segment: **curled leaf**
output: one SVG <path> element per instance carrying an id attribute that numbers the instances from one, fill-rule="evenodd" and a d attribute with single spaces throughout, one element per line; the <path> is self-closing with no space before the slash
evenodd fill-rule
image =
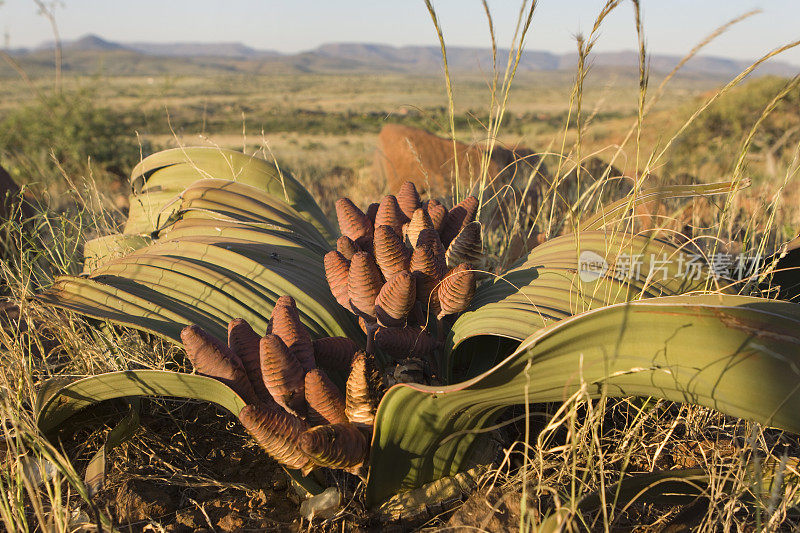
<path id="1" fill-rule="evenodd" d="M 375 318 L 375 300 L 383 284 L 380 271 L 372 255 L 367 252 L 359 252 L 353 256 L 350 267 L 348 282 L 348 290 L 351 304 L 355 310 L 366 316 Z"/>
<path id="2" fill-rule="evenodd" d="M 324 257 L 324 265 L 327 282 L 333 295 L 338 303 L 350 311 L 350 305 L 348 287 L 348 276 L 350 267 L 350 263 L 343 254 L 338 251 L 330 251 Z M 267 331 L 271 332 L 271 328 Z M 270 328 L 272 327 L 270 322 Z"/>
<path id="3" fill-rule="evenodd" d="M 325 337 L 313 341 L 316 362 L 320 366 L 326 368 L 345 372 L 349 372 L 354 354 L 358 351 L 358 345 L 352 340 L 346 337 Z"/>
<path id="4" fill-rule="evenodd" d="M 448 211 L 437 199 L 431 199 L 425 206 L 434 228 L 437 232 L 441 232 Z"/>
<path id="5" fill-rule="evenodd" d="M 452 267 L 465 262 L 475 265 L 480 265 L 483 260 L 481 229 L 479 222 L 473 221 L 463 227 L 462 229 L 450 244 L 446 253 L 446 261 L 448 266 Z"/>
<path id="6" fill-rule="evenodd" d="M 444 278 L 438 289 L 438 295 L 441 308 L 440 317 L 450 314 L 455 314 L 463 312 L 467 308 L 475 293 L 476 287 L 476 277 L 474 271 L 469 263 L 462 263 L 450 271 Z"/>
<path id="7" fill-rule="evenodd" d="M 360 247 L 353 241 L 348 237 L 343 235 L 338 238 L 336 247 L 338 252 L 340 252 L 348 261 L 351 260 L 353 255 L 359 251 L 361 251 Z"/>
<path id="8" fill-rule="evenodd" d="M 401 209 L 395 196 L 387 195 L 381 201 L 376 215 L 374 221 L 376 227 L 385 225 L 391 227 L 399 236 L 402 232 L 402 227 L 409 220 Z"/>
<path id="9" fill-rule="evenodd" d="M 281 338 L 274 334 L 268 334 L 260 340 L 260 351 L 261 367 L 264 384 L 271 395 L 277 403 L 291 413 L 298 416 L 304 416 L 306 411 L 304 388 L 304 369 L 290 352 Z"/>
<path id="10" fill-rule="evenodd" d="M 256 402 L 256 396 L 243 365 L 242 361 L 224 344 L 207 333 L 200 326 L 192 325 L 181 329 L 181 338 L 187 355 L 197 373 L 217 379 L 228 386 L 248 402 Z"/>
<path id="11" fill-rule="evenodd" d="M 401 237 L 389 226 L 382 225 L 376 227 L 374 235 L 374 251 L 376 261 L 385 279 L 390 279 L 400 271 L 408 269 L 411 252 L 404 244 Z"/>
<path id="12" fill-rule="evenodd" d="M 339 226 L 342 234 L 361 245 L 365 240 L 370 238 L 372 234 L 373 224 L 365 214 L 348 198 L 340 198 L 336 203 L 336 209 Z"/>
<path id="13" fill-rule="evenodd" d="M 476 215 L 478 206 L 478 200 L 473 195 L 465 198 L 458 204 L 449 211 L 443 225 L 441 234 L 442 242 L 446 247 L 452 241 L 465 225 L 473 221 Z"/>
<path id="14" fill-rule="evenodd" d="M 416 210 L 421 207 L 421 202 L 419 194 L 413 182 L 409 181 L 405 181 L 401 186 L 396 196 L 399 206 L 405 215 L 410 219 Z"/>
<path id="15" fill-rule="evenodd" d="M 406 228 L 405 233 L 412 247 L 416 247 L 419 233 L 425 229 L 433 229 L 433 224 L 427 212 L 423 208 L 419 208 L 414 212 L 408 225 Z"/>
<path id="16" fill-rule="evenodd" d="M 422 305 L 424 310 L 429 310 L 437 314 L 440 310 L 436 288 L 444 273 L 444 260 L 437 258 L 432 245 L 427 244 L 416 247 L 411 257 L 410 268 L 411 272 L 415 274 L 417 278 L 417 298 Z"/>
<path id="17" fill-rule="evenodd" d="M 421 328 L 417 327 L 395 328 L 386 328 L 380 327 L 375 334 L 375 342 L 377 346 L 395 360 L 411 357 L 427 357 L 436 347 L 436 341 L 428 332 Z"/>
<path id="18" fill-rule="evenodd" d="M 406 318 L 414 306 L 416 299 L 416 279 L 407 269 L 398 273 L 383 285 L 376 299 L 375 306 L 375 311 L 378 322 L 381 326 L 396 327 L 405 326 Z"/>
<path id="19" fill-rule="evenodd" d="M 228 326 L 228 345 L 233 354 L 241 360 L 244 369 L 254 391 L 260 400 L 267 403 L 274 402 L 264 384 L 262 376 L 259 350 L 260 336 L 255 332 L 247 321 L 240 317 L 231 321 Z"/>
<path id="20" fill-rule="evenodd" d="M 345 414 L 345 402 L 344 398 L 339 390 L 321 369 L 315 369 L 308 372 L 305 376 L 305 395 L 308 406 L 308 420 L 311 425 L 331 424 L 347 422 Z"/>
<path id="21" fill-rule="evenodd" d="M 366 439 L 360 430 L 350 423 L 340 423 L 310 428 L 300 436 L 299 443 L 301 450 L 307 455 L 318 465 L 326 467 L 342 469 L 356 467 L 367 459 L 368 445 Z"/>
<path id="22" fill-rule="evenodd" d="M 302 366 L 305 371 L 312 370 L 315 366 L 313 347 L 309 333 L 301 321 L 295 301 L 292 297 L 284 295 L 277 300 L 271 314 L 272 333 L 279 336 L 287 346 L 290 352 Z"/>
<path id="23" fill-rule="evenodd" d="M 360 428 L 370 428 L 374 423 L 374 419 L 378 404 L 381 398 L 382 389 L 380 376 L 373 363 L 372 359 L 360 350 L 354 356 L 351 371 L 346 384 L 346 415 L 349 421 Z"/>
<path id="24" fill-rule="evenodd" d="M 301 451 L 299 443 L 302 434 L 308 429 L 308 425 L 296 417 L 277 408 L 272 408 L 262 405 L 246 405 L 239 414 L 239 418 L 245 428 L 268 454 L 279 463 L 288 467 L 301 470 L 305 474 L 312 470 L 314 465 L 310 458 Z"/>

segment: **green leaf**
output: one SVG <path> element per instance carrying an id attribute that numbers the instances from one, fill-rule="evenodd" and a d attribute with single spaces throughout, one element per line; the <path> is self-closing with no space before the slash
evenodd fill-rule
<path id="1" fill-rule="evenodd" d="M 121 257 L 135 250 L 146 246 L 153 241 L 150 237 L 138 235 L 112 234 L 105 236 L 96 238 L 85 242 L 83 254 L 84 258 L 84 273 L 87 273 L 108 261 L 115 258 Z"/>
<path id="2" fill-rule="evenodd" d="M 147 157 L 134 168 L 131 175 L 132 192 L 129 216 L 124 233 L 133 234 L 153 232 L 167 221 L 177 208 L 178 195 L 190 185 L 199 179 L 212 178 L 235 181 L 260 189 L 265 193 L 290 205 L 319 230 L 328 241 L 335 239 L 336 232 L 308 191 L 288 172 L 278 170 L 275 165 L 257 157 L 230 150 L 211 147 L 186 147 L 162 151 Z"/>
<path id="3" fill-rule="evenodd" d="M 707 196 L 730 193 L 735 191 L 734 187 L 743 188 L 749 186 L 749 181 L 742 181 L 738 183 L 732 182 L 726 182 L 692 185 L 669 185 L 641 190 L 636 195 L 632 193 L 626 197 L 604 206 L 579 225 L 581 232 L 585 231 L 598 230 L 604 227 L 608 227 L 620 221 L 626 213 L 630 212 L 633 208 L 652 201 L 662 201 L 668 199 Z"/>
<path id="4" fill-rule="evenodd" d="M 573 315 L 608 305 L 639 299 L 680 294 L 704 288 L 708 273 L 707 265 L 697 251 L 644 235 L 634 235 L 620 232 L 588 231 L 554 238 L 535 248 L 522 263 L 500 276 L 491 278 L 478 288 L 468 310 L 457 319 L 448 336 L 447 357 L 442 366 L 451 377 L 456 366 L 472 369 L 466 375 L 472 376 L 491 367 L 496 358 L 487 355 L 495 352 L 501 357 L 510 353 L 519 342 L 541 328 Z M 687 274 L 689 261 L 694 261 L 705 269 L 697 280 Z M 606 265 L 607 271 L 587 269 L 585 260 L 594 258 Z M 716 286 L 724 289 L 722 279 Z"/>
<path id="5" fill-rule="evenodd" d="M 39 429 L 45 434 L 50 432 L 84 408 L 106 400 L 120 398 L 141 396 L 186 398 L 214 403 L 236 416 L 246 404 L 232 389 L 211 377 L 157 370 L 132 370 L 106 373 L 77 380 L 65 386 L 56 386 L 38 408 L 36 418 Z"/>
<path id="6" fill-rule="evenodd" d="M 295 298 L 304 323 L 314 337 L 343 336 L 359 339 L 362 335 L 350 315 L 334 299 L 326 282 L 321 256 L 300 247 L 275 245 L 272 237 L 265 234 L 263 241 L 197 236 L 159 242 L 101 266 L 88 278 L 60 277 L 51 289 L 37 297 L 40 301 L 89 316 L 151 332 L 179 344 L 180 329 L 185 325 L 197 324 L 218 338 L 227 338 L 227 323 L 234 318 L 245 318 L 258 331 L 265 331 L 274 302 L 285 293 Z"/>
<path id="7" fill-rule="evenodd" d="M 680 469 L 633 474 L 606 488 L 603 495 L 600 491 L 593 492 L 580 499 L 576 508 L 583 513 L 593 512 L 605 505 L 626 508 L 635 503 L 647 503 L 661 505 L 687 505 L 702 497 L 710 497 L 713 483 L 715 491 L 728 493 L 745 490 L 748 494 L 741 500 L 748 504 L 765 505 L 773 494 L 786 495 L 782 504 L 794 509 L 800 502 L 800 495 L 795 490 L 785 491 L 786 487 L 796 487 L 800 479 L 797 474 L 799 460 L 786 457 L 782 460 L 770 456 L 763 464 L 757 456 L 747 463 L 723 468 L 721 472 L 710 472 L 702 468 Z"/>
<path id="8" fill-rule="evenodd" d="M 78 414 L 82 409 L 106 400 L 130 397 L 169 397 L 203 401 L 215 404 L 237 417 L 242 408 L 246 405 L 245 401 L 230 388 L 215 379 L 204 376 L 157 370 L 135 370 L 106 373 L 77 380 L 64 386 L 61 379 L 49 384 L 45 384 L 40 392 L 36 416 L 37 425 L 40 431 L 45 434 L 50 433 L 72 416 Z M 313 479 L 303 476 L 297 471 L 287 469 L 287 473 L 306 490 L 312 493 L 319 493 L 323 489 Z M 123 426 L 115 437 L 123 437 L 127 426 Z"/>
<path id="9" fill-rule="evenodd" d="M 289 204 L 278 198 L 254 187 L 238 182 L 214 179 L 203 179 L 190 184 L 181 194 L 180 201 L 172 218 L 202 218 L 216 220 L 235 220 L 248 223 L 262 223 L 285 230 L 316 243 L 327 250 L 331 246 L 328 239 L 311 223 Z"/>
<path id="10" fill-rule="evenodd" d="M 60 277 L 48 291 L 36 296 L 40 301 L 94 318 L 147 331 L 180 344 L 179 333 L 184 325 L 197 324 L 217 338 L 226 338 L 228 321 L 243 317 L 258 331 L 265 331 L 274 302 L 285 293 L 295 298 L 304 323 L 314 337 L 347 336 L 357 340 L 364 338 L 352 315 L 336 302 L 326 281 L 322 257 L 331 247 L 314 225 L 289 205 L 264 192 L 243 183 L 214 179 L 202 179 L 193 183 L 181 194 L 171 223 L 159 229 L 155 243 L 118 258 L 106 258 L 84 277 Z M 120 237 L 142 239 L 138 235 Z"/>
<path id="11" fill-rule="evenodd" d="M 104 487 L 105 480 L 107 456 L 110 452 L 114 448 L 131 437 L 140 425 L 139 414 L 140 402 L 137 400 L 129 402 L 129 409 L 126 415 L 109 433 L 100 449 L 91 458 L 85 472 L 84 478 L 87 488 L 89 496 L 92 496 Z"/>
<path id="12" fill-rule="evenodd" d="M 700 295 L 657 298 L 608 306 L 568 318 L 536 332 L 500 364 L 471 380 L 447 387 L 426 387 L 418 385 L 398 385 L 389 390 L 379 405 L 372 444 L 367 500 L 372 507 L 399 491 L 412 489 L 466 468 L 480 431 L 492 425 L 505 408 L 514 404 L 563 401 L 584 387 L 587 395 L 597 397 L 603 392 L 612 397 L 648 396 L 709 407 L 733 416 L 800 434 L 800 306 L 792 303 L 731 295 Z"/>
<path id="13" fill-rule="evenodd" d="M 644 502 L 662 505 L 683 505 L 690 504 L 699 497 L 706 495 L 711 481 L 709 474 L 706 470 L 699 468 L 693 468 L 645 473 L 632 475 L 607 488 L 604 495 L 599 492 L 593 492 L 583 497 L 578 503 L 578 509 L 583 512 L 591 512 L 601 508 L 604 502 L 610 506 L 627 506 L 635 502 Z"/>

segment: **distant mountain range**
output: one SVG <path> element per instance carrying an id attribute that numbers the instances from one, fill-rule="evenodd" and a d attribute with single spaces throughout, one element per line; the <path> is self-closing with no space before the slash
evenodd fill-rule
<path id="1" fill-rule="evenodd" d="M 65 70 L 97 72 L 98 65 L 111 73 L 158 74 L 175 69 L 184 70 L 190 65 L 195 69 L 217 69 L 246 72 L 402 72 L 428 74 L 441 73 L 442 63 L 439 46 L 396 46 L 362 43 L 335 43 L 322 45 L 312 50 L 293 54 L 285 54 L 270 50 L 259 50 L 237 42 L 209 43 L 146 43 L 142 42 L 122 43 L 113 42 L 94 35 L 87 35 L 76 40 L 63 43 Z M 751 61 L 699 55 L 687 63 L 680 72 L 696 76 L 721 77 L 734 76 L 750 65 Z M 490 49 L 451 46 L 447 48 L 449 69 L 456 72 L 491 71 L 492 61 Z M 574 69 L 576 62 L 575 53 L 561 54 L 532 50 L 523 52 L 519 68 L 522 72 L 543 71 L 568 71 Z M 594 68 L 633 71 L 638 68 L 638 54 L 632 51 L 593 53 L 592 62 Z M 35 48 L 8 50 L 11 54 L 24 63 L 42 66 L 53 47 L 53 43 L 45 43 Z M 760 66 L 757 74 L 796 75 L 800 68 L 784 62 L 772 61 Z M 652 55 L 649 57 L 651 73 L 668 72 L 680 61 L 680 56 Z M 503 68 L 509 51 L 501 48 L 498 52 L 498 63 Z M 188 63 L 179 69 L 181 60 Z"/>

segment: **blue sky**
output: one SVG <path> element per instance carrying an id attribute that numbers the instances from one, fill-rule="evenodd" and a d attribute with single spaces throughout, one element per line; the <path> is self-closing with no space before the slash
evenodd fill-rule
<path id="1" fill-rule="evenodd" d="M 311 49 L 325 42 L 357 41 L 393 44 L 436 44 L 436 36 L 422 0 L 205 0 L 62 0 L 56 12 L 60 32 L 65 40 L 93 33 L 110 40 L 166 42 L 179 41 L 239 41 L 254 47 L 289 52 Z M 800 0 L 642 0 L 645 29 L 649 52 L 654 53 L 683 54 L 713 29 L 738 15 L 755 8 L 761 8 L 764 12 L 741 23 L 706 49 L 706 54 L 745 59 L 754 58 L 777 46 L 800 38 Z M 563 52 L 575 50 L 574 34 L 591 30 L 595 16 L 603 4 L 602 0 L 540 0 L 526 48 Z M 480 0 L 434 0 L 449 45 L 489 46 L 486 20 Z M 31 46 L 51 38 L 49 24 L 38 14 L 33 0 L 5 0 L 0 7 L 0 32 L 7 32 L 12 47 Z M 635 49 L 636 43 L 631 2 L 626 0 L 605 22 L 596 51 Z M 520 6 L 516 0 L 489 0 L 500 44 L 508 45 Z M 800 66 L 799 49 L 785 53 L 782 59 Z"/>

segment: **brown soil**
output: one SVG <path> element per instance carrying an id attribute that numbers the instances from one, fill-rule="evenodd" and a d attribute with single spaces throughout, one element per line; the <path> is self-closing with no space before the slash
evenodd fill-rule
<path id="1" fill-rule="evenodd" d="M 109 455 L 105 487 L 93 498 L 93 503 L 112 517 L 115 525 L 122 531 L 157 531 L 159 525 L 169 532 L 207 531 L 297 531 L 302 528 L 298 512 L 300 499 L 284 470 L 251 441 L 234 418 L 209 405 L 168 402 L 158 405 L 148 402 L 143 406 L 141 426 L 131 440 L 118 447 Z M 83 451 L 79 445 L 84 432 L 78 431 L 70 441 L 84 459 L 98 448 L 99 442 L 93 442 Z M 106 415 L 109 425 L 121 417 L 117 414 Z M 85 464 L 75 464 L 81 472 Z"/>

